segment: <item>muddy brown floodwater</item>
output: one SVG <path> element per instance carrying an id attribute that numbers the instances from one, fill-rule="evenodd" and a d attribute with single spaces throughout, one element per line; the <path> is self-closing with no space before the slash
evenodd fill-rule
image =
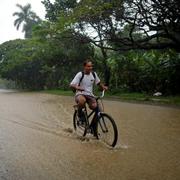
<path id="1" fill-rule="evenodd" d="M 28 93 L 5 91 L 0 91 L 0 180 L 95 180 L 93 179 L 102 180 L 176 180 L 180 179 L 180 109 L 176 108 L 137 104 L 116 101 L 104 100 L 105 111 L 112 115 L 116 121 L 120 135 L 116 149 L 110 149 L 100 142 L 90 137 L 83 142 L 72 130 L 72 117 L 74 101 L 72 97 L 59 96 L 40 93 Z"/>

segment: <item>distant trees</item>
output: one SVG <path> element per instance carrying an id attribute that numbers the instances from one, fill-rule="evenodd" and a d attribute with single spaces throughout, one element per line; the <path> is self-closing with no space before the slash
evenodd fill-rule
<path id="1" fill-rule="evenodd" d="M 110 88 L 114 92 L 124 91 L 131 92 L 143 92 L 152 94 L 159 91 L 165 94 L 176 94 L 180 93 L 180 84 L 178 83 L 180 80 L 180 56 L 176 51 L 168 49 L 170 50 L 158 51 L 160 50 L 142 51 L 130 51 L 123 54 L 119 54 L 118 52 L 114 52 L 108 60 L 108 64 L 111 69 L 112 77 L 110 81 Z"/>
<path id="2" fill-rule="evenodd" d="M 1 77 L 16 82 L 16 85 L 21 88 L 28 89 L 60 88 L 69 88 L 69 83 L 70 79 L 74 76 L 76 72 L 82 68 L 82 63 L 86 57 L 93 56 L 93 49 L 90 45 L 86 45 L 78 43 L 72 36 L 68 41 L 62 38 L 63 34 L 55 40 L 43 35 L 41 27 L 38 27 L 35 34 L 38 34 L 38 37 L 34 35 L 34 38 L 22 40 L 18 40 L 10 41 L 3 43 L 0 47 L 0 73 Z"/>
<path id="3" fill-rule="evenodd" d="M 32 5 L 28 4 L 24 6 L 23 6 L 19 4 L 15 5 L 19 8 L 20 12 L 17 12 L 13 13 L 13 16 L 17 16 L 17 18 L 14 22 L 14 26 L 19 30 L 19 28 L 22 24 L 23 28 L 22 26 L 22 31 L 25 32 L 25 38 L 31 38 L 32 36 L 32 27 L 37 24 L 41 22 L 41 20 L 36 14 L 36 13 L 31 10 L 31 6 Z"/>
<path id="4" fill-rule="evenodd" d="M 12 80 L 16 83 L 17 87 L 23 88 L 26 89 L 39 89 L 43 88 L 44 83 L 45 79 L 44 75 L 41 72 L 42 66 L 44 63 L 42 57 L 43 59 L 43 53 L 42 51 L 44 47 L 43 44 L 29 40 L 13 40 L 15 41 L 10 41 L 3 43 L 0 47 L 0 73 L 2 78 L 4 78 L 8 80 Z"/>

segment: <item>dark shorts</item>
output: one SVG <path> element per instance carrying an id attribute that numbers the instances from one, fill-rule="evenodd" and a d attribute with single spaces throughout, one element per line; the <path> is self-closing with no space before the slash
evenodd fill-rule
<path id="1" fill-rule="evenodd" d="M 86 99 L 86 101 L 91 109 L 92 105 L 93 106 L 96 106 L 97 103 L 95 97 L 90 96 L 86 95 L 78 94 L 80 95 L 76 95 L 75 98 L 76 103 L 80 102 L 79 101 L 79 97 L 82 96 Z M 95 105 L 94 105 L 94 104 L 95 104 Z"/>

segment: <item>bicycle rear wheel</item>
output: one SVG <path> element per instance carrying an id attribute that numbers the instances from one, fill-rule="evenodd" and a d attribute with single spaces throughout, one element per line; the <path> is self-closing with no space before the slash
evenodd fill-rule
<path id="1" fill-rule="evenodd" d="M 116 145 L 118 138 L 118 132 L 117 127 L 115 123 L 115 122 L 112 117 L 105 113 L 101 113 L 99 118 L 98 119 L 97 131 L 98 139 L 102 140 L 106 145 L 114 147 Z"/>
<path id="2" fill-rule="evenodd" d="M 86 129 L 87 125 L 87 121 L 81 122 L 81 121 L 78 116 L 78 112 L 76 109 L 73 116 L 73 123 L 74 129 L 79 136 L 85 136 L 87 131 L 87 127 Z"/>

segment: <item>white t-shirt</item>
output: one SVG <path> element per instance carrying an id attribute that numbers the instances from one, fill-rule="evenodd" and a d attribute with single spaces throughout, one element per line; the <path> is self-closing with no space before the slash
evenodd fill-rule
<path id="1" fill-rule="evenodd" d="M 97 84 L 101 81 L 100 80 L 96 73 L 94 71 L 95 75 L 95 79 L 94 77 L 92 73 L 92 72 L 89 74 L 85 74 L 84 72 L 84 76 L 80 84 L 80 86 L 85 90 L 83 91 L 76 91 L 76 95 L 83 94 L 83 95 L 87 95 L 94 96 L 93 93 L 93 85 L 94 83 Z M 82 76 L 82 72 L 78 72 L 70 84 L 73 85 L 79 85 L 80 80 Z"/>

